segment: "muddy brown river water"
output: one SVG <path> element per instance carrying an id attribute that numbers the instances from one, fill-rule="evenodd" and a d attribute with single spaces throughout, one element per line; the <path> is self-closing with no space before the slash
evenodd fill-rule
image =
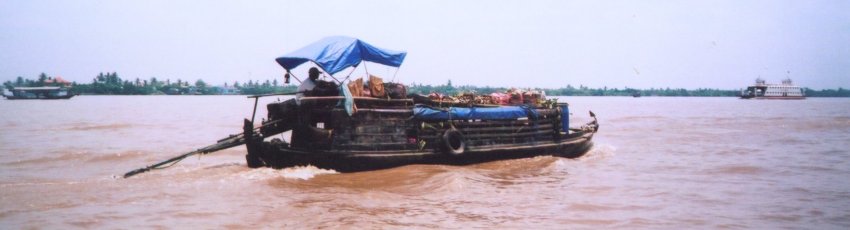
<path id="1" fill-rule="evenodd" d="M 246 168 L 243 146 L 199 157 L 192 157 L 171 168 L 142 174 L 128 179 L 117 178 L 125 172 L 199 148 L 241 130 L 242 118 L 250 117 L 253 101 L 241 96 L 79 96 L 69 100 L 47 101 L 0 101 L 0 225 L 4 229 L 38 228 L 55 229 L 82 228 L 266 228 L 289 229 L 316 228 L 533 228 L 556 229 L 597 228 L 646 229 L 740 228 L 849 229 L 850 221 L 850 99 L 814 98 L 797 101 L 766 101 L 725 98 L 641 97 L 560 97 L 571 104 L 573 126 L 589 121 L 587 110 L 597 113 L 601 127 L 594 139 L 595 147 L 586 156 L 576 159 L 545 157 L 500 161 L 467 166 L 414 165 L 385 170 L 343 174 L 308 166 L 279 170 Z M 258 118 L 265 114 L 262 104 L 276 98 L 262 99 Z"/>

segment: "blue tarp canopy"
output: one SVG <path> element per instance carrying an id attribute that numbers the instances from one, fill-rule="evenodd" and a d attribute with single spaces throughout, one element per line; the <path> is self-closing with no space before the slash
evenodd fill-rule
<path id="1" fill-rule="evenodd" d="M 355 38 L 340 36 L 335 36 L 322 39 L 307 46 L 292 52 L 284 56 L 275 59 L 285 70 L 290 70 L 308 61 L 312 61 L 318 65 L 328 73 L 333 74 L 343 70 L 348 67 L 357 65 L 362 61 L 368 61 L 378 63 L 389 66 L 399 67 L 406 56 L 406 52 L 381 49 Z"/>
<path id="2" fill-rule="evenodd" d="M 512 120 L 522 118 L 537 119 L 538 115 L 536 109 L 526 106 L 503 106 L 492 108 L 480 108 L 474 107 L 470 108 L 458 107 L 451 107 L 447 109 L 437 109 L 421 105 L 416 105 L 413 110 L 415 118 L 422 120 L 500 120 Z"/>

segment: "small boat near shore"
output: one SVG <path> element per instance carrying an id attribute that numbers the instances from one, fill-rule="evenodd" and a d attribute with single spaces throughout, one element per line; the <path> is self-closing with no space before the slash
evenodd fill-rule
<path id="1" fill-rule="evenodd" d="M 333 74 L 371 62 L 399 68 L 407 53 L 377 48 L 358 39 L 343 37 L 328 37 L 275 60 L 286 70 L 286 78 L 296 77 L 289 71 L 304 63 L 311 62 L 328 74 L 334 81 L 318 81 L 315 88 L 296 98 L 267 104 L 268 115 L 256 125 L 254 119 L 259 98 L 271 96 L 290 95 L 295 93 L 248 96 L 254 100 L 254 116 L 243 121 L 243 132 L 221 140 L 217 143 L 154 165 L 128 172 L 124 178 L 153 169 L 159 169 L 194 154 L 204 154 L 244 144 L 247 149 L 246 162 L 250 168 L 264 167 L 279 168 L 308 165 L 344 172 L 384 169 L 411 164 L 435 164 L 464 165 L 504 159 L 511 159 L 547 155 L 569 158 L 581 157 L 593 147 L 592 138 L 599 128 L 595 115 L 589 111 L 592 121 L 577 127 L 570 127 L 569 105 L 552 99 L 545 100 L 532 93 L 515 93 L 492 100 L 502 104 L 479 103 L 482 97 L 466 102 L 445 102 L 441 96 L 437 99 L 421 95 L 407 94 L 404 86 L 396 83 L 383 83 L 381 78 L 370 75 L 368 85 L 360 79 L 353 81 L 337 80 Z M 291 131 L 290 140 L 285 140 L 280 134 Z"/>
<path id="2" fill-rule="evenodd" d="M 31 99 L 69 99 L 76 95 L 71 93 L 69 89 L 67 88 L 55 86 L 45 86 L 41 87 L 15 87 L 11 89 L 12 95 L 3 94 L 4 97 L 10 100 Z"/>
<path id="3" fill-rule="evenodd" d="M 782 84 L 766 84 L 765 81 L 759 78 L 754 85 L 752 85 L 741 91 L 740 96 L 741 99 L 775 99 L 794 100 L 805 99 L 805 93 L 801 87 L 794 85 L 791 79 L 786 79 L 782 81 Z"/>

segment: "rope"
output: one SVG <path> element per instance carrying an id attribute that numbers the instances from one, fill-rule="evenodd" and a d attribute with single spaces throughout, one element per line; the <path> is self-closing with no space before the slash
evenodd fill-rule
<path id="1" fill-rule="evenodd" d="M 175 165 L 184 159 L 188 157 L 188 155 L 186 156 L 174 161 L 171 163 L 167 165 L 156 167 L 150 168 L 150 170 L 157 170 L 169 168 Z"/>

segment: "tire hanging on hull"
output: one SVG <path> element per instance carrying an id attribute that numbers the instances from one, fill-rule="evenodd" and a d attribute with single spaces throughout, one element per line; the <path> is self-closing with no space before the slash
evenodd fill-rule
<path id="1" fill-rule="evenodd" d="M 456 156 L 460 155 L 464 153 L 466 147 L 466 143 L 464 141 L 463 135 L 456 129 L 452 128 L 445 131 L 442 137 L 446 153 Z"/>

